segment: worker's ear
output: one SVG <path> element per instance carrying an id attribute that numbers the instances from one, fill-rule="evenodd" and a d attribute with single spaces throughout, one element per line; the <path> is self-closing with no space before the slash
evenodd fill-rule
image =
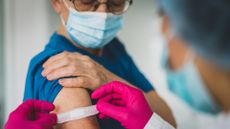
<path id="1" fill-rule="evenodd" d="M 169 39 L 170 38 L 172 37 L 169 37 L 171 33 L 171 29 L 169 19 L 167 16 L 162 16 L 161 27 L 161 31 L 165 38 Z"/>
<path id="2" fill-rule="evenodd" d="M 62 13 L 63 9 L 63 5 L 61 4 L 63 4 L 62 0 L 50 0 L 51 4 L 54 9 L 56 13 L 60 15 Z"/>
<path id="3" fill-rule="evenodd" d="M 171 69 L 176 70 L 182 67 L 183 67 L 184 63 L 186 59 L 189 47 L 185 42 L 184 40 L 177 36 L 173 29 L 172 28 L 169 18 L 167 16 L 163 16 L 162 18 L 161 29 L 162 33 L 164 36 L 167 42 L 167 45 L 169 53 L 168 62 Z"/>

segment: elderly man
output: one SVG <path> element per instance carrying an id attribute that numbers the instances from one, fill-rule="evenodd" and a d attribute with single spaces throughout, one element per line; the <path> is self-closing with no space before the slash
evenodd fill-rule
<path id="1" fill-rule="evenodd" d="M 175 122 L 169 109 L 162 99 L 158 96 L 153 87 L 136 66 L 132 59 L 126 51 L 124 46 L 116 37 L 117 33 L 121 30 L 123 23 L 123 15 L 132 3 L 132 0 L 51 0 L 51 3 L 55 11 L 60 17 L 62 23 L 56 33 L 55 32 L 43 51 L 32 59 L 28 72 L 25 89 L 24 100 L 33 99 L 43 100 L 53 103 L 56 107 L 54 112 L 58 114 L 80 107 L 88 106 L 96 102 L 90 100 L 90 95 L 91 91 L 106 83 L 113 81 L 121 81 L 134 86 L 144 91 L 147 98 L 153 110 L 163 117 L 166 120 L 175 125 Z M 117 129 L 121 129 L 123 128 L 120 123 L 112 119 L 102 120 L 98 120 L 94 117 L 82 119 L 57 125 L 57 128 L 76 129 L 80 128 L 89 129 L 104 128 Z"/>

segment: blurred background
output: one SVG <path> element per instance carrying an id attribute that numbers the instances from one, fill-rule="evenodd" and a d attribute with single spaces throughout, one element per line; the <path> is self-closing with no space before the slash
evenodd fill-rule
<path id="1" fill-rule="evenodd" d="M 30 59 L 36 54 L 42 50 L 51 35 L 57 28 L 60 20 L 53 10 L 48 0 L 0 0 L 0 85 L 0 123 L 2 127 L 7 118 L 9 113 L 19 105 L 22 101 L 27 70 Z M 130 54 L 131 54 L 135 61 L 143 72 L 154 85 L 160 95 L 165 99 L 172 109 L 180 128 L 189 129 L 189 122 L 184 119 L 186 115 L 190 113 L 190 109 L 184 104 L 171 94 L 170 94 L 166 88 L 164 73 L 159 66 L 162 44 L 161 36 L 159 32 L 159 20 L 156 15 L 156 8 L 153 0 L 134 0 L 134 4 L 125 15 L 125 27 L 119 35 L 120 38 L 124 43 Z"/>

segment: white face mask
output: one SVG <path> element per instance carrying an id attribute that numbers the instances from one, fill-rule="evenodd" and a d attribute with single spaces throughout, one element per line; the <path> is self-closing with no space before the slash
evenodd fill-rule
<path id="1" fill-rule="evenodd" d="M 73 8 L 68 6 L 65 0 L 63 0 L 63 1 L 69 10 L 69 14 L 68 19 L 66 24 L 63 19 L 62 17 L 62 21 L 66 29 L 66 30 L 73 41 L 82 47 L 95 49 L 104 47 L 107 44 L 115 38 L 118 32 L 122 29 L 123 25 L 123 16 L 121 15 L 115 15 L 111 13 L 93 12 L 79 12 L 74 9 Z"/>

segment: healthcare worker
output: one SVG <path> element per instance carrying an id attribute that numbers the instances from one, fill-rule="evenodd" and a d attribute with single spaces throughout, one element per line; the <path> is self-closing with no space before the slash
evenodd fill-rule
<path id="1" fill-rule="evenodd" d="M 19 106 L 16 110 L 11 113 L 8 121 L 5 125 L 4 129 L 52 129 L 53 127 L 57 122 L 57 116 L 54 114 L 52 114 L 48 113 L 54 110 L 54 105 L 50 103 L 44 101 L 34 100 L 28 100 Z"/>
<path id="2" fill-rule="evenodd" d="M 162 30 L 166 43 L 163 56 L 162 57 L 162 64 L 166 71 L 167 80 L 170 92 L 171 91 L 180 98 L 197 112 L 206 116 L 211 116 L 207 119 L 201 121 L 219 121 L 216 119 L 225 119 L 230 109 L 230 43 L 229 45 L 230 39 L 228 35 L 230 31 L 229 23 L 230 19 L 229 12 L 230 3 L 225 0 L 212 1 L 206 0 L 158 0 L 162 21 Z M 196 115 L 196 118 L 192 117 L 193 120 L 200 119 L 204 117 Z M 195 128 L 199 128 L 200 124 L 193 127 Z"/>
<path id="3" fill-rule="evenodd" d="M 162 31 L 167 43 L 162 58 L 163 67 L 166 68 L 167 78 L 169 89 L 194 109 L 202 114 L 206 113 L 205 115 L 199 116 L 195 116 L 191 119 L 195 129 L 230 129 L 230 45 L 230 37 L 229 39 L 230 29 L 229 23 L 230 21 L 230 5 L 229 1 L 225 0 L 212 1 L 208 0 L 158 0 L 159 6 L 162 17 Z M 139 129 L 143 128 L 160 129 L 169 129 L 173 128 L 159 117 L 156 113 L 150 112 L 149 108 L 139 91 L 124 84 L 118 82 L 114 82 L 100 88 L 93 93 L 92 97 L 100 100 L 97 105 L 98 109 L 101 113 L 100 117 L 108 116 L 120 121 L 122 125 L 129 129 Z"/>

